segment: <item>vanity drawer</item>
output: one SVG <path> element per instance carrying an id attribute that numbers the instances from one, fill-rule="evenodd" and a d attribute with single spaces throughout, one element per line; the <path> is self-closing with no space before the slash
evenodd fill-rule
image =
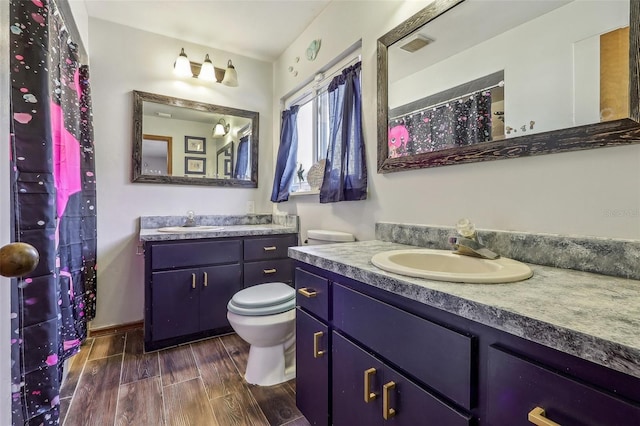
<path id="1" fill-rule="evenodd" d="M 295 274 L 296 300 L 297 305 L 314 314 L 324 320 L 329 322 L 329 283 L 327 279 L 313 274 L 296 267 Z"/>
<path id="2" fill-rule="evenodd" d="M 266 238 L 246 239 L 244 243 L 244 261 L 264 260 L 288 257 L 288 247 L 292 246 L 296 246 L 298 241 L 297 234 L 293 234 L 289 235 L 282 235 Z"/>
<path id="3" fill-rule="evenodd" d="M 255 285 L 268 282 L 278 282 L 291 283 L 293 276 L 293 259 L 279 259 L 277 260 L 273 260 L 245 263 L 244 266 L 244 284 L 245 288 Z"/>
<path id="4" fill-rule="evenodd" d="M 527 419 L 530 412 L 538 407 L 545 410 L 544 417 L 561 425 L 586 425 L 601 426 L 618 425 L 623 426 L 640 424 L 640 408 L 605 392 L 557 373 L 540 365 L 492 346 L 488 350 L 487 420 L 489 425 L 530 425 L 534 423 Z"/>
<path id="5" fill-rule="evenodd" d="M 333 282 L 333 323 L 335 327 L 405 371 L 411 372 L 413 377 L 465 408 L 472 409 L 476 386 L 475 371 L 472 367 L 472 359 L 474 344 L 474 338 L 449 329 L 337 284 Z"/>
<path id="6" fill-rule="evenodd" d="M 155 244 L 151 246 L 151 266 L 152 270 L 195 266 L 204 265 L 211 265 L 240 262 L 242 253 L 242 240 L 219 240 L 211 241 L 195 241 L 176 243 Z"/>

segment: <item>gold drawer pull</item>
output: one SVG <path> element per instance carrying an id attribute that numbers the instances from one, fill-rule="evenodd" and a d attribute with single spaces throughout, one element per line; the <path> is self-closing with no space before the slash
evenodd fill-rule
<path id="1" fill-rule="evenodd" d="M 204 287 L 207 287 L 208 285 L 208 273 L 206 272 L 202 273 L 204 274 Z"/>
<path id="2" fill-rule="evenodd" d="M 545 417 L 545 410 L 540 407 L 536 407 L 528 413 L 528 421 L 533 424 L 539 426 L 559 426 L 561 425 Z"/>
<path id="3" fill-rule="evenodd" d="M 313 347 L 314 353 L 314 358 L 318 358 L 324 355 L 325 351 L 319 350 L 319 342 L 320 338 L 325 334 L 322 331 L 314 333 L 313 337 L 314 337 Z"/>
<path id="4" fill-rule="evenodd" d="M 265 252 L 269 251 L 273 251 L 277 249 L 277 247 L 275 246 L 269 246 L 267 247 L 263 247 L 263 248 Z"/>
<path id="5" fill-rule="evenodd" d="M 270 269 L 264 269 L 263 272 L 265 274 L 272 274 L 277 272 L 278 271 L 274 268 Z"/>
<path id="6" fill-rule="evenodd" d="M 364 400 L 366 404 L 376 399 L 377 395 L 373 392 L 370 392 L 370 380 L 371 376 L 375 375 L 377 369 L 373 368 L 370 368 L 364 371 Z"/>
<path id="7" fill-rule="evenodd" d="M 298 288 L 298 293 L 308 298 L 313 298 L 317 296 L 317 294 L 316 290 L 307 288 L 300 288 L 299 290 Z"/>
<path id="8" fill-rule="evenodd" d="M 195 289 L 196 287 L 196 274 L 194 273 L 190 274 L 192 275 L 192 288 Z"/>
<path id="9" fill-rule="evenodd" d="M 383 384 L 383 419 L 387 420 L 395 416 L 396 412 L 394 409 L 389 407 L 390 403 L 390 391 L 394 389 L 396 385 L 393 381 Z"/>

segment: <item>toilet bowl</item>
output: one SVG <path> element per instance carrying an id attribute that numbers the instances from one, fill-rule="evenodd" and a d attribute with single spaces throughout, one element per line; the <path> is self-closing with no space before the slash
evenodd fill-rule
<path id="1" fill-rule="evenodd" d="M 270 386 L 287 381 L 295 377 L 295 290 L 286 284 L 279 282 L 274 282 L 249 287 L 235 294 L 228 304 L 228 310 L 227 317 L 231 326 L 241 338 L 250 344 L 250 348 L 245 378 L 248 383 L 263 386 Z"/>
<path id="2" fill-rule="evenodd" d="M 295 290 L 286 284 L 279 282 L 271 282 L 250 287 L 237 292 L 227 305 L 228 310 L 227 317 L 230 324 L 237 334 L 250 345 L 245 378 L 248 383 L 263 386 L 272 386 L 293 379 L 295 374 Z M 333 231 L 308 230 L 308 244 L 334 243 L 354 241 L 353 234 Z"/>

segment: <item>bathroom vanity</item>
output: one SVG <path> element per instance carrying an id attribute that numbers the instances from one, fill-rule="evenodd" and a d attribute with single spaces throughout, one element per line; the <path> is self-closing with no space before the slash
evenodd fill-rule
<path id="1" fill-rule="evenodd" d="M 637 335 L 637 307 L 640 302 L 640 281 L 530 264 L 535 274 L 530 280 L 508 284 L 469 284 L 441 282 L 405 277 L 377 269 L 370 262 L 371 256 L 382 251 L 409 248 L 404 244 L 385 241 L 369 241 L 329 246 L 291 248 L 289 253 L 296 261 L 295 283 L 297 291 L 297 406 L 313 425 L 383 424 L 389 420 L 401 425 L 435 424 L 440 425 L 640 425 L 640 339 Z"/>
<path id="2" fill-rule="evenodd" d="M 298 244 L 297 225 L 289 226 L 270 223 L 241 223 L 232 222 L 214 230 L 198 231 L 158 232 L 158 227 L 141 229 L 140 238 L 144 244 L 145 266 L 145 298 L 144 343 L 146 352 L 186 342 L 232 331 L 226 316 L 228 302 L 234 294 L 244 288 L 266 282 L 277 281 L 291 284 L 293 280 L 293 261 L 287 257 L 287 249 Z"/>

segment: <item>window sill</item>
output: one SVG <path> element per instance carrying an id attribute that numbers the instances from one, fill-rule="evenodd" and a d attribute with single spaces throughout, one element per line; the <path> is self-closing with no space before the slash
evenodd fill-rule
<path id="1" fill-rule="evenodd" d="M 302 196 L 313 195 L 317 195 L 321 192 L 318 190 L 310 190 L 308 191 L 302 191 L 294 192 L 290 192 L 289 196 L 292 197 Z"/>

